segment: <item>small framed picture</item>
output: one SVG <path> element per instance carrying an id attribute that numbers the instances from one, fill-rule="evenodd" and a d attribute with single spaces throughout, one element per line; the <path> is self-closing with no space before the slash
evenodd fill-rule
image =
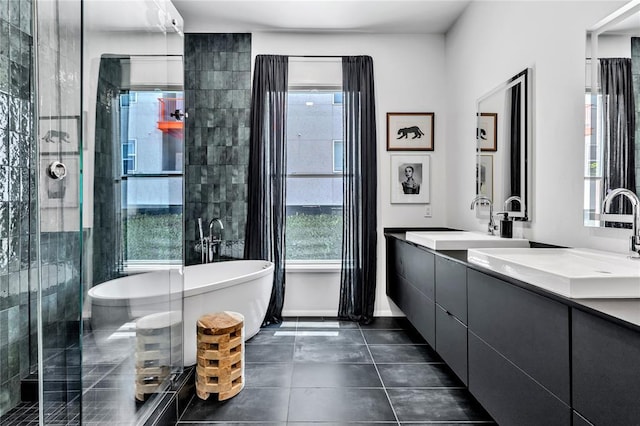
<path id="1" fill-rule="evenodd" d="M 387 151 L 434 151 L 434 112 L 407 113 L 391 112 L 387 114 Z"/>
<path id="2" fill-rule="evenodd" d="M 480 113 L 478 116 L 477 139 L 477 146 L 480 151 L 497 151 L 497 113 Z"/>
<path id="3" fill-rule="evenodd" d="M 424 204 L 429 203 L 430 197 L 430 157 L 427 155 L 391 155 L 391 203 L 420 203 Z"/>
<path id="4" fill-rule="evenodd" d="M 59 117 L 39 117 L 39 144 L 41 153 L 46 154 L 74 153 L 78 151 L 80 132 L 80 116 L 61 116 Z"/>
<path id="5" fill-rule="evenodd" d="M 493 200 L 493 155 L 479 155 L 476 165 L 476 194 L 485 196 L 492 200 Z"/>

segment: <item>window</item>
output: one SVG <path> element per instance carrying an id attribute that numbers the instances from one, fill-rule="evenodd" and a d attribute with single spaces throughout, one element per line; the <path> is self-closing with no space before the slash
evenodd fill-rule
<path id="1" fill-rule="evenodd" d="M 339 140 L 333 140 L 333 169 L 334 173 L 342 173 L 344 169 L 344 150 L 343 141 Z"/>
<path id="2" fill-rule="evenodd" d="M 337 94 L 342 95 L 341 91 L 316 88 L 301 90 L 288 90 L 287 141 L 286 221 L 285 228 L 286 260 L 309 261 L 341 260 L 342 238 L 342 178 L 343 174 L 342 111 L 342 104 L 335 102 Z"/>
<path id="3" fill-rule="evenodd" d="M 176 230 L 182 229 L 182 178 L 183 122 L 179 122 L 168 114 L 183 105 L 176 106 L 183 98 L 182 92 L 147 90 L 131 91 L 120 94 L 121 118 L 121 144 L 122 182 L 121 187 L 122 247 L 126 266 L 160 263 L 182 263 L 182 238 L 176 238 Z M 172 109 L 166 109 L 168 103 Z"/>
<path id="4" fill-rule="evenodd" d="M 127 175 L 136 171 L 136 155 L 137 141 L 134 139 L 130 139 L 122 144 L 122 174 Z"/>

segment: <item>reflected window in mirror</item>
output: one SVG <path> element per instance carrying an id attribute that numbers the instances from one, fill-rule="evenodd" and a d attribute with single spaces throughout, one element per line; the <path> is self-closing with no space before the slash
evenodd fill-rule
<path id="1" fill-rule="evenodd" d="M 615 12 L 587 32 L 587 45 L 585 105 L 584 222 L 585 226 L 623 227 L 631 228 L 632 204 L 624 197 L 617 197 L 611 204 L 607 215 L 603 215 L 602 199 L 613 189 L 624 188 L 640 194 L 640 141 L 635 100 L 640 93 L 640 25 L 638 19 L 638 5 L 624 13 Z"/>

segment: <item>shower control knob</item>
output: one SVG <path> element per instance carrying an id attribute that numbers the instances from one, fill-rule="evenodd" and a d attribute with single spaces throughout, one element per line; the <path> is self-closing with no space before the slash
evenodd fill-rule
<path id="1" fill-rule="evenodd" d="M 62 163 L 58 161 L 52 161 L 47 168 L 47 173 L 49 177 L 56 180 L 60 180 L 64 178 L 67 174 L 67 170 L 66 166 Z"/>

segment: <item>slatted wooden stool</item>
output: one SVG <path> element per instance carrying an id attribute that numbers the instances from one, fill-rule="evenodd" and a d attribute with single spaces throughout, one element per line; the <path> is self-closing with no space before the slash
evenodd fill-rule
<path id="1" fill-rule="evenodd" d="M 226 311 L 199 317 L 197 324 L 197 341 L 196 394 L 202 399 L 208 399 L 209 395 L 213 393 L 217 394 L 219 401 L 228 399 L 238 394 L 244 388 L 244 363 L 243 336 L 244 318 L 240 313 Z"/>
<path id="2" fill-rule="evenodd" d="M 154 393 L 159 386 L 170 375 L 172 359 L 179 360 L 181 353 L 181 337 L 182 327 L 180 312 L 161 312 L 142 317 L 136 321 L 136 361 L 135 398 L 140 401 L 145 401 L 146 395 Z"/>

